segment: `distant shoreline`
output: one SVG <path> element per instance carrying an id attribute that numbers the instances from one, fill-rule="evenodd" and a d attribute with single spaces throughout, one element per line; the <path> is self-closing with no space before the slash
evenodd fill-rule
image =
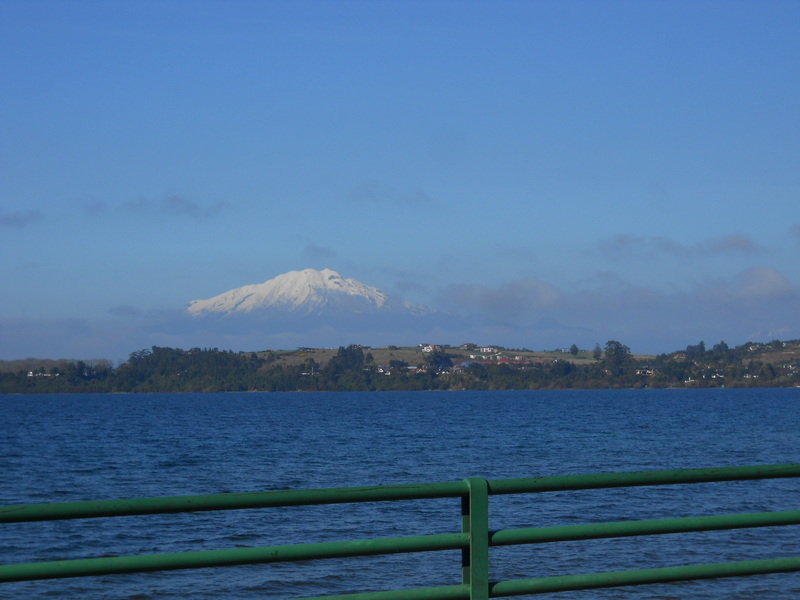
<path id="1" fill-rule="evenodd" d="M 194 348 L 189 350 L 156 347 L 132 353 L 128 360 L 115 367 L 108 361 L 24 361 L 0 362 L 0 394 L 97 393 L 304 392 L 524 390 L 598 389 L 800 387 L 800 341 L 747 344 L 731 349 L 723 342 L 708 349 L 701 343 L 677 352 L 655 356 L 634 356 L 626 346 L 612 339 L 601 349 L 583 350 L 576 347 L 548 352 L 467 345 L 457 348 L 427 344 L 411 347 L 370 348 L 354 344 L 337 350 L 304 348 L 292 351 L 235 352 Z"/>

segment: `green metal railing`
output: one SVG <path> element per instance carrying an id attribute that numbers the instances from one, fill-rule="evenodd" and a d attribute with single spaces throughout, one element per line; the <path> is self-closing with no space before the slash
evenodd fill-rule
<path id="1" fill-rule="evenodd" d="M 461 584 L 396 591 L 326 596 L 326 600 L 435 600 L 458 599 L 481 600 L 489 598 L 704 579 L 800 571 L 800 557 L 791 557 L 501 581 L 489 581 L 489 548 L 499 546 L 665 534 L 800 524 L 800 510 L 617 522 L 490 531 L 488 527 L 489 496 L 494 495 L 800 477 L 800 464 L 772 465 L 489 480 L 474 477 L 458 482 L 168 497 L 0 507 L 0 523 L 295 506 L 447 498 L 460 498 L 462 522 L 460 533 L 161 554 L 69 560 L 0 566 L 0 583 L 6 582 L 268 563 L 290 561 L 446 550 L 460 550 L 462 558 Z"/>

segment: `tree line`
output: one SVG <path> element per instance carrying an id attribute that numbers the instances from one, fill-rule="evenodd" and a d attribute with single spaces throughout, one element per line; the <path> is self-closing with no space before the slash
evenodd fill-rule
<path id="1" fill-rule="evenodd" d="M 774 364 L 760 359 L 766 350 L 800 342 L 774 342 L 770 345 L 748 344 L 731 349 L 723 341 L 708 350 L 703 342 L 675 353 L 661 355 L 649 360 L 636 360 L 628 347 L 612 339 L 603 348 L 595 347 L 593 362 L 583 365 L 563 358 L 524 364 L 466 361 L 442 349 L 426 354 L 416 366 L 395 360 L 387 365 L 377 365 L 368 350 L 358 345 L 343 347 L 324 365 L 310 357 L 300 364 L 280 365 L 275 353 L 236 352 L 194 348 L 186 350 L 156 346 L 135 352 L 115 368 L 109 361 L 48 361 L 32 367 L 0 373 L 0 393 L 229 392 L 256 391 L 368 391 L 582 389 L 685 387 L 779 387 L 800 385 L 797 365 L 790 363 Z"/>

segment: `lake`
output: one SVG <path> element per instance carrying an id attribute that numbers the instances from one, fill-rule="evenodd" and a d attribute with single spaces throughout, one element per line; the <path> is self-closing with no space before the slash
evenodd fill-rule
<path id="1" fill-rule="evenodd" d="M 0 504 L 9 504 L 461 480 L 466 477 L 506 478 L 585 473 L 800 462 L 800 389 L 683 390 L 235 394 L 161 394 L 0 396 Z M 5 525 L 0 528 L 0 563 L 7 563 L 456 532 L 461 525 L 457 499 L 150 516 Z M 0 585 L 0 598 L 119 599 L 286 599 L 315 595 L 458 584 L 460 553 L 448 552 L 18 583 Z M 800 480 L 782 480 L 502 496 L 490 498 L 491 529 L 623 520 L 798 509 Z M 491 549 L 491 579 L 504 579 L 800 555 L 800 527 L 784 527 Z M 550 599 L 787 599 L 800 596 L 800 573 L 546 595 Z"/>

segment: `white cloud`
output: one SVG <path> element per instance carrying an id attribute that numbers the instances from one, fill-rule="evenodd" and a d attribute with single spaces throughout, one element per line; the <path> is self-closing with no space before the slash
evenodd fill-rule
<path id="1" fill-rule="evenodd" d="M 746 270 L 739 275 L 736 293 L 741 298 L 748 299 L 771 298 L 781 298 L 799 295 L 798 291 L 781 273 L 774 269 L 766 267 L 757 267 Z"/>
<path id="2" fill-rule="evenodd" d="M 12 212 L 0 211 L 0 227 L 17 228 L 22 228 L 40 221 L 44 220 L 44 213 L 39 210 L 30 210 L 22 212 Z"/>
<path id="3" fill-rule="evenodd" d="M 169 195 L 158 200 L 142 199 L 124 202 L 120 207 L 124 211 L 131 214 L 145 216 L 155 215 L 164 216 L 173 216 L 197 218 L 204 218 L 217 215 L 222 207 L 221 203 L 205 205 L 180 195 Z"/>
<path id="4" fill-rule="evenodd" d="M 623 342 L 635 352 L 648 353 L 670 352 L 702 340 L 710 343 L 724 340 L 733 346 L 749 341 L 800 338 L 800 291 L 780 271 L 770 267 L 749 268 L 732 277 L 709 280 L 666 292 L 633 284 L 612 273 L 605 273 L 577 288 L 566 290 L 538 278 L 522 279 L 492 288 L 480 285 L 450 285 L 442 291 L 440 308 L 451 311 L 402 321 L 386 318 L 371 320 L 355 316 L 351 319 L 278 319 L 257 321 L 225 319 L 203 321 L 187 318 L 180 310 L 155 312 L 128 306 L 116 306 L 104 320 L 0 320 L 0 358 L 13 359 L 29 356 L 56 358 L 106 358 L 117 361 L 134 351 L 154 345 L 190 348 L 195 346 L 247 351 L 268 348 L 293 348 L 299 346 L 334 346 L 361 343 L 368 345 L 475 342 L 536 349 L 566 347 L 574 343 L 585 349 L 614 338 Z"/>
<path id="5" fill-rule="evenodd" d="M 800 321 L 798 317 L 800 290 L 776 269 L 765 267 L 746 269 L 735 276 L 696 283 L 682 289 L 674 288 L 665 291 L 633 284 L 612 273 L 603 273 L 578 288 L 567 291 L 537 279 L 522 286 L 517 282 L 492 289 L 475 285 L 449 286 L 442 296 L 443 308 L 455 310 L 464 317 L 470 314 L 497 322 L 518 324 L 517 334 L 506 333 L 507 339 L 516 339 L 518 344 L 533 348 L 567 346 L 574 342 L 584 348 L 611 339 L 621 340 L 638 352 L 667 352 L 701 340 L 724 340 L 736 344 L 760 337 L 755 333 L 786 339 L 800 337 Z M 544 330 L 535 323 L 550 319 L 559 325 Z M 496 343 L 503 343 L 503 338 L 498 336 Z"/>
<path id="6" fill-rule="evenodd" d="M 0 359 L 9 360 L 24 358 L 57 358 L 76 359 L 109 358 L 116 360 L 128 355 L 129 351 L 116 355 L 122 338 L 129 337 L 129 332 L 116 331 L 84 319 L 15 319 L 5 318 L 0 320 Z"/>
<path id="7" fill-rule="evenodd" d="M 506 320 L 519 323 L 528 320 L 543 311 L 551 311 L 562 307 L 564 300 L 562 293 L 552 285 L 539 279 L 531 278 L 511 282 L 496 288 L 473 284 L 461 284 L 451 285 L 444 289 L 439 298 L 443 308 L 460 314 L 476 312 L 488 317 L 500 320 Z"/>
<path id="8" fill-rule="evenodd" d="M 120 305 L 112 307 L 108 310 L 108 313 L 115 316 L 124 317 L 139 317 L 143 315 L 143 311 L 136 307 L 129 305 Z"/>
<path id="9" fill-rule="evenodd" d="M 335 250 L 315 244 L 308 244 L 302 250 L 304 258 L 311 260 L 330 260 L 335 258 L 339 255 Z"/>
<path id="10" fill-rule="evenodd" d="M 682 259 L 697 258 L 735 253 L 748 255 L 761 252 L 764 248 L 755 242 L 749 235 L 738 233 L 734 233 L 718 237 L 706 239 L 693 244 L 682 244 L 670 239 L 660 236 L 646 237 L 622 234 L 598 242 L 593 251 L 608 259 L 615 261 L 638 259 L 654 260 L 663 257 L 674 257 Z"/>
<path id="11" fill-rule="evenodd" d="M 717 252 L 726 253 L 731 252 L 752 253 L 761 251 L 762 247 L 754 242 L 749 236 L 742 234 L 730 234 L 721 237 L 708 240 L 698 245 L 699 250 L 709 253 L 713 253 Z"/>
<path id="12" fill-rule="evenodd" d="M 405 191 L 399 192 L 375 180 L 369 180 L 361 183 L 351 192 L 350 197 L 354 202 L 375 204 L 378 205 L 392 205 L 406 207 L 418 207 L 436 204 L 435 200 L 422 190 Z"/>

